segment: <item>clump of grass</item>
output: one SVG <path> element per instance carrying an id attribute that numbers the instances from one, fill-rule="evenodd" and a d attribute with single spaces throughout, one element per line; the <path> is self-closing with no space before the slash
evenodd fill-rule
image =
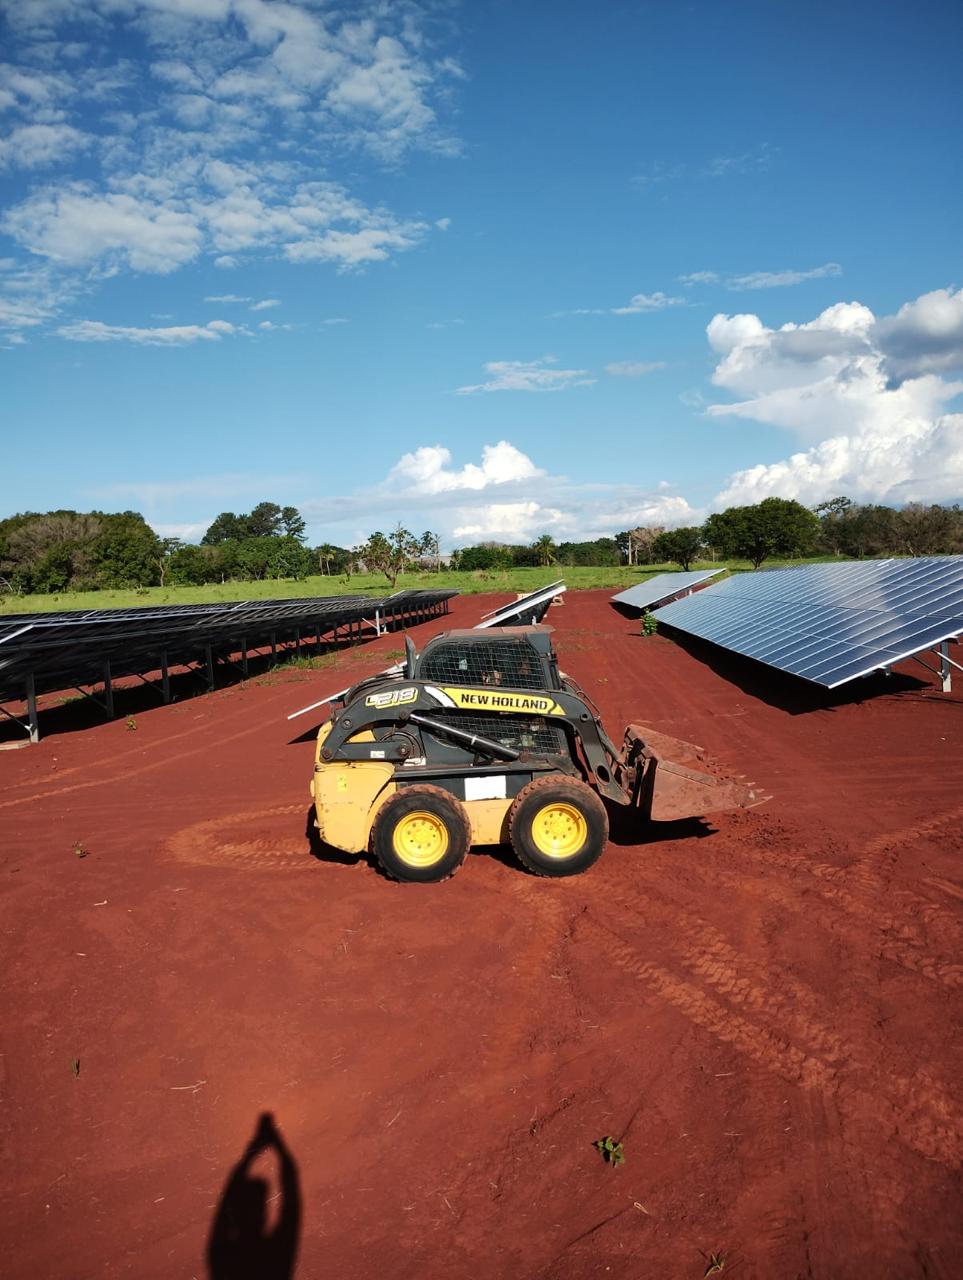
<path id="1" fill-rule="evenodd" d="M 625 1159 L 623 1143 L 610 1136 L 604 1136 L 592 1144 L 598 1150 L 605 1162 L 613 1167 L 623 1164 Z"/>
<path id="2" fill-rule="evenodd" d="M 76 1057 L 71 1060 L 71 1069 L 75 1078 L 79 1078 L 81 1067 L 81 1063 L 79 1058 Z"/>
<path id="3" fill-rule="evenodd" d="M 73 850 L 78 859 L 83 859 L 89 856 L 89 851 L 82 840 L 78 840 L 74 842 Z"/>
<path id="4" fill-rule="evenodd" d="M 706 1261 L 706 1267 L 703 1274 L 705 1277 L 722 1272 L 725 1267 L 726 1257 L 725 1253 L 721 1252 L 713 1252 L 708 1255 L 703 1255 Z"/>
<path id="5" fill-rule="evenodd" d="M 127 731 L 137 731 L 137 724 L 133 715 L 128 715 L 125 720 L 125 726 Z"/>

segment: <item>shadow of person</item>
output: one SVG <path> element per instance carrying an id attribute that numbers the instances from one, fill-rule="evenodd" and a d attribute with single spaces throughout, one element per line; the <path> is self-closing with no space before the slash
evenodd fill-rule
<path id="1" fill-rule="evenodd" d="M 301 1225 L 301 1196 L 297 1165 L 282 1138 L 270 1113 L 262 1113 L 254 1134 L 241 1159 L 233 1169 L 223 1190 L 208 1240 L 207 1259 L 210 1280 L 293 1280 Z M 262 1161 L 267 1162 L 272 1151 L 276 1157 L 278 1190 L 276 1195 L 270 1195 L 270 1182 L 260 1169 Z"/>

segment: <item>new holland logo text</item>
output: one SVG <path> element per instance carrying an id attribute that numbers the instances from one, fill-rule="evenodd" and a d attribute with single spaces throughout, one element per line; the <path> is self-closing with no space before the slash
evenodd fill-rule
<path id="1" fill-rule="evenodd" d="M 411 703 L 417 700 L 418 690 L 414 687 L 409 687 L 398 690 L 389 690 L 367 696 L 364 705 L 377 709 L 382 709 Z"/>
<path id="2" fill-rule="evenodd" d="M 541 695 L 525 694 L 454 687 L 446 687 L 444 691 L 458 708 L 510 712 L 526 712 L 542 715 L 565 714 L 552 697 Z"/>

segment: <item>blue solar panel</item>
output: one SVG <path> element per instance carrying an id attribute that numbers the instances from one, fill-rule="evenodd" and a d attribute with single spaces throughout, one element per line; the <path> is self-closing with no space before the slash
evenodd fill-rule
<path id="1" fill-rule="evenodd" d="M 658 621 L 831 689 L 963 634 L 963 555 L 895 560 L 843 562 L 739 574 L 654 612 Z"/>
<path id="2" fill-rule="evenodd" d="M 611 602 L 642 610 L 657 605 L 698 584 L 704 582 L 725 570 L 720 567 L 709 570 L 658 573 L 644 582 L 631 587 L 612 597 Z"/>

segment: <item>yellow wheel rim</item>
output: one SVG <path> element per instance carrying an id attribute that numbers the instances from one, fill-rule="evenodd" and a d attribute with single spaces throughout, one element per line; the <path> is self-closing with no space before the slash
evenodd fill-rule
<path id="1" fill-rule="evenodd" d="M 443 820 L 434 814 L 424 811 L 417 811 L 404 816 L 393 829 L 393 849 L 397 856 L 409 866 L 423 868 L 437 864 L 446 854 L 449 844 L 448 830 Z"/>
<path id="2" fill-rule="evenodd" d="M 579 852 L 584 845 L 588 834 L 588 823 L 582 812 L 574 806 L 563 802 L 553 802 L 537 812 L 532 822 L 531 831 L 532 840 L 539 852 L 547 857 L 561 859 L 570 857 Z"/>

